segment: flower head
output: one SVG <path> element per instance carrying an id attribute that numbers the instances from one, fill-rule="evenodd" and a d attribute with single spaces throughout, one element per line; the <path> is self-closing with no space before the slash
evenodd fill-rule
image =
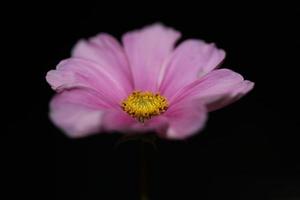
<path id="1" fill-rule="evenodd" d="M 153 24 L 142 29 L 126 33 L 122 39 L 122 45 L 110 35 L 102 33 L 87 40 L 80 40 L 73 49 L 72 56 L 68 59 L 61 61 L 55 69 L 48 72 L 46 78 L 48 82 L 57 93 L 50 103 L 50 119 L 70 137 L 81 137 L 99 132 L 116 130 L 122 132 L 140 132 L 155 131 L 159 135 L 166 138 L 179 139 L 186 138 L 198 132 L 205 124 L 208 112 L 218 109 L 240 98 L 253 88 L 254 83 L 243 79 L 241 75 L 228 69 L 217 69 L 225 56 L 225 52 L 214 45 L 200 40 L 193 39 L 187 40 L 175 47 L 176 42 L 180 36 L 180 32 L 159 24 Z"/>

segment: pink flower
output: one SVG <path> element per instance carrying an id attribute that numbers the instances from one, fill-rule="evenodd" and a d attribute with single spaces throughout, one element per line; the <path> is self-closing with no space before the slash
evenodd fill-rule
<path id="1" fill-rule="evenodd" d="M 96 133 L 115 130 L 127 133 L 154 131 L 160 136 L 172 139 L 181 139 L 186 138 L 198 132 L 205 124 L 208 112 L 218 109 L 238 99 L 253 89 L 254 83 L 244 79 L 241 75 L 228 69 L 217 69 L 225 56 L 225 52 L 212 44 L 208 44 L 201 40 L 193 39 L 184 41 L 174 49 L 175 44 L 181 35 L 177 31 L 159 24 L 155 24 L 139 30 L 126 33 L 122 39 L 122 45 L 114 38 L 108 34 L 102 33 L 87 40 L 80 40 L 73 49 L 71 58 L 61 61 L 55 69 L 48 72 L 46 78 L 53 89 L 58 92 L 50 104 L 50 117 L 54 124 L 64 131 L 69 137 L 81 137 Z"/>

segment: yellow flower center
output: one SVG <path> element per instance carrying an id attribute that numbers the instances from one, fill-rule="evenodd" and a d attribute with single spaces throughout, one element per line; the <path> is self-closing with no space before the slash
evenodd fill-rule
<path id="1" fill-rule="evenodd" d="M 139 91 L 134 91 L 124 100 L 122 101 L 121 106 L 123 110 L 131 116 L 135 118 L 140 122 L 142 123 L 146 120 L 150 119 L 151 117 L 159 115 L 166 111 L 168 107 L 168 103 L 166 98 L 158 93 L 154 93 L 147 91 L 143 92 Z"/>

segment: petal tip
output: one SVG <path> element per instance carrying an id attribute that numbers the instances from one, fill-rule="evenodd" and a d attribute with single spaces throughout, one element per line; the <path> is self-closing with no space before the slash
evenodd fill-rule
<path id="1" fill-rule="evenodd" d="M 148 25 L 145 26 L 141 28 L 137 29 L 133 29 L 133 30 L 128 32 L 123 35 L 122 40 L 124 44 L 124 41 L 128 40 L 136 34 L 145 33 L 150 32 L 148 33 L 159 32 L 164 32 L 170 35 L 178 40 L 181 36 L 181 33 L 177 30 L 169 26 L 168 26 L 161 22 L 155 22 L 155 23 Z"/>
<path id="2" fill-rule="evenodd" d="M 93 111 L 83 112 L 82 115 L 78 115 L 80 114 L 75 112 L 76 110 L 74 109 L 70 111 L 64 111 L 63 109 L 55 108 L 51 108 L 53 103 L 50 103 L 50 110 L 49 115 L 48 113 L 50 119 L 53 123 L 57 127 L 68 137 L 73 139 L 77 138 L 81 138 L 98 133 L 99 132 L 101 128 L 102 112 L 100 111 Z M 73 115 L 69 114 L 73 113 Z"/>
<path id="3" fill-rule="evenodd" d="M 56 70 L 51 70 L 49 71 L 48 71 L 45 77 L 46 80 L 53 90 L 54 90 L 58 89 L 59 85 L 60 85 L 58 79 L 59 78 L 56 72 Z"/>

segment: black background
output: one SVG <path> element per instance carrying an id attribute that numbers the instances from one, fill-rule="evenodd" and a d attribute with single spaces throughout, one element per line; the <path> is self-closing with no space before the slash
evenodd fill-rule
<path id="1" fill-rule="evenodd" d="M 256 83 L 255 89 L 244 98 L 229 107 L 211 113 L 205 131 L 185 141 L 177 141 L 157 140 L 157 151 L 147 144 L 150 195 L 151 199 L 286 199 L 300 199 L 300 147 L 298 105 L 299 82 L 298 63 L 300 45 L 299 34 L 299 9 L 292 5 L 256 5 L 244 3 L 240 5 L 221 5 L 215 2 L 208 6 L 201 3 L 173 2 L 166 6 L 161 3 L 145 2 L 123 5 L 117 2 L 107 5 L 102 2 L 86 4 L 72 2 L 68 4 L 28 3 L 12 5 L 4 19 L 10 39 L 3 41 L 9 43 L 9 48 L 4 50 L 13 56 L 4 58 L 9 64 L 2 67 L 9 71 L 4 74 L 5 88 L 9 90 L 5 99 L 14 106 L 2 106 L 9 111 L 4 125 L 9 127 L 6 132 L 12 139 L 4 146 L 6 173 L 5 185 L 12 189 L 9 193 L 10 197 L 17 195 L 41 198 L 64 199 L 139 199 L 139 142 L 134 141 L 115 146 L 121 135 L 117 134 L 92 136 L 84 139 L 72 140 L 65 137 L 48 119 L 48 103 L 54 93 L 47 84 L 44 77 L 48 70 L 53 69 L 60 60 L 69 57 L 71 48 L 78 39 L 87 38 L 101 32 L 107 32 L 118 38 L 127 31 L 156 22 L 162 22 L 181 31 L 184 38 L 199 38 L 215 43 L 228 53 L 223 65 L 240 73 L 248 79 Z"/>

